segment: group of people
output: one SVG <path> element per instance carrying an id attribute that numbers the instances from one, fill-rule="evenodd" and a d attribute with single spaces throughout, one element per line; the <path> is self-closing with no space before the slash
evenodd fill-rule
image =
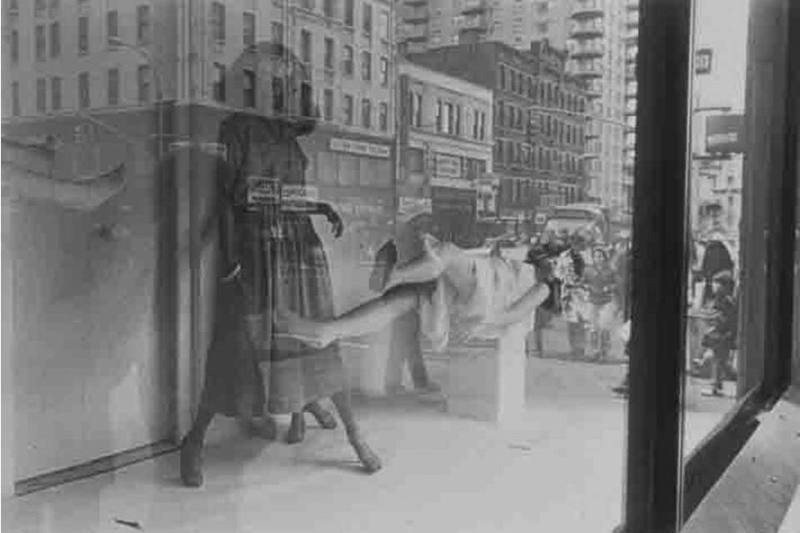
<path id="1" fill-rule="evenodd" d="M 581 359 L 587 357 L 597 360 L 606 360 L 609 355 L 612 332 L 629 319 L 630 299 L 629 294 L 630 250 L 626 240 L 620 239 L 610 244 L 601 243 L 582 232 L 578 231 L 570 235 L 543 234 L 536 239 L 533 246 L 552 241 L 569 243 L 570 247 L 579 252 L 583 265 L 582 272 L 578 279 L 564 287 L 562 294 L 562 311 L 567 323 L 567 331 L 572 357 Z M 543 329 L 549 325 L 552 315 L 545 310 L 538 309 L 529 338 L 528 349 L 529 356 L 542 356 L 544 351 L 543 340 Z"/>

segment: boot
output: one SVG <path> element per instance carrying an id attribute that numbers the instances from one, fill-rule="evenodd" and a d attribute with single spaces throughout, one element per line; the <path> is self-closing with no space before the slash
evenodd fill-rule
<path id="1" fill-rule="evenodd" d="M 196 488 L 202 486 L 204 481 L 203 476 L 203 459 L 202 454 L 203 444 L 202 440 L 187 435 L 183 440 L 181 444 L 180 459 L 180 473 L 183 484 L 188 487 Z"/>

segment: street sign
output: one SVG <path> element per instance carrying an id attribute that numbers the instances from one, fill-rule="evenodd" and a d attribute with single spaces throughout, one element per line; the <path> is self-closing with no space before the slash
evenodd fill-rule
<path id="1" fill-rule="evenodd" d="M 709 48 L 702 49 L 697 49 L 695 56 L 695 70 L 696 74 L 709 74 L 712 69 L 712 63 L 713 51 Z"/>

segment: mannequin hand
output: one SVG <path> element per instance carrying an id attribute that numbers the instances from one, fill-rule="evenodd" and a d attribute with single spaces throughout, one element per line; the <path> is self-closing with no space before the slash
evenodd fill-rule
<path id="1" fill-rule="evenodd" d="M 232 267 L 228 269 L 226 273 L 221 280 L 225 283 L 228 283 L 236 279 L 240 276 L 241 272 L 241 265 L 237 261 Z"/>
<path id="2" fill-rule="evenodd" d="M 341 217 L 333 207 L 329 207 L 326 210 L 326 218 L 330 223 L 332 227 L 332 232 L 336 238 L 341 237 L 344 227 L 343 221 Z"/>

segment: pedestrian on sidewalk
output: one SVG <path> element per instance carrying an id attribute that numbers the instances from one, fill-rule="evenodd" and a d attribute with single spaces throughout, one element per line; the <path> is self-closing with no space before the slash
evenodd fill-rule
<path id="1" fill-rule="evenodd" d="M 590 332 L 592 355 L 599 360 L 606 360 L 610 344 L 610 326 L 615 314 L 615 308 L 614 295 L 618 286 L 617 274 L 611 266 L 607 252 L 602 247 L 596 247 L 592 253 L 593 263 L 591 268 L 587 269 L 586 280 L 589 290 L 589 299 L 591 306 Z"/>
<path id="2" fill-rule="evenodd" d="M 735 284 L 732 274 L 728 271 L 723 271 L 716 274 L 712 279 L 713 299 L 711 305 L 711 329 L 703 336 L 702 345 L 710 350 L 712 354 L 712 385 L 703 395 L 720 396 L 723 390 L 723 380 L 726 375 L 735 375 L 730 362 L 730 355 L 736 344 L 738 309 L 734 296 Z"/>
<path id="3" fill-rule="evenodd" d="M 389 355 L 385 377 L 386 390 L 388 394 L 397 394 L 405 392 L 402 380 L 404 364 L 408 366 L 414 388 L 418 392 L 431 393 L 440 391 L 440 386 L 431 381 L 423 358 L 421 342 L 422 336 L 419 312 L 416 308 L 394 320 L 390 327 Z M 424 254 L 423 234 L 431 229 L 431 214 L 424 209 L 413 209 L 401 215 L 395 238 L 388 241 L 376 253 L 375 264 L 370 280 L 370 287 L 373 291 L 382 292 L 388 280 L 389 274 L 395 266 L 401 266 L 419 258 Z"/>

